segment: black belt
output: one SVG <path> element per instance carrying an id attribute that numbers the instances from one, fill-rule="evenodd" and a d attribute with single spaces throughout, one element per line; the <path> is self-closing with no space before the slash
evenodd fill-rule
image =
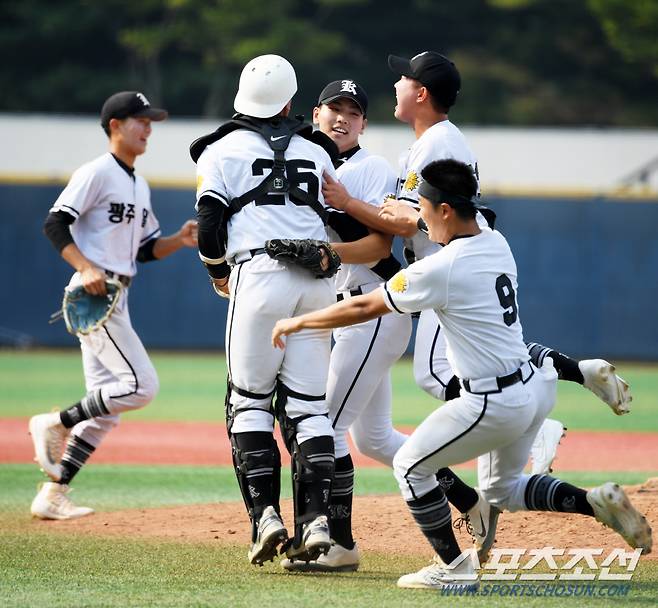
<path id="1" fill-rule="evenodd" d="M 105 269 L 105 273 L 109 278 L 113 278 L 119 281 L 125 287 L 129 287 L 131 283 L 132 279 L 131 277 L 125 275 L 121 275 Z"/>
<path id="2" fill-rule="evenodd" d="M 234 265 L 240 264 L 250 260 L 257 255 L 262 254 L 266 252 L 265 248 L 256 248 L 238 254 L 229 260 L 229 264 Z M 245 257 L 248 255 L 250 257 Z"/>
<path id="3" fill-rule="evenodd" d="M 514 372 L 505 376 L 495 378 L 495 382 L 499 391 L 505 388 L 513 385 L 523 380 L 523 374 L 520 368 Z M 471 387 L 471 381 L 465 379 L 461 381 L 466 391 L 476 394 L 484 394 L 484 392 L 498 392 L 496 391 L 480 391 L 476 389 L 479 387 Z M 481 381 L 475 380 L 472 382 L 477 385 Z"/>
<path id="4" fill-rule="evenodd" d="M 350 297 L 361 295 L 363 295 L 363 291 L 361 287 L 357 287 L 357 288 L 349 290 Z M 338 293 L 337 296 L 337 302 L 339 302 L 346 298 L 345 297 L 344 293 Z"/>

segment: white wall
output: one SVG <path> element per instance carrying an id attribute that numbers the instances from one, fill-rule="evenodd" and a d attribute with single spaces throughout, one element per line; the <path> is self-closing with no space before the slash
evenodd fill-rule
<path id="1" fill-rule="evenodd" d="M 623 178 L 658 156 L 658 130 L 624 129 L 532 129 L 464 127 L 464 132 L 479 159 L 479 167 L 484 194 L 498 192 L 563 193 L 567 194 L 618 193 Z M 76 167 L 106 151 L 107 141 L 96 117 L 0 114 L 0 180 L 66 179 Z M 194 166 L 188 154 L 188 147 L 192 140 L 215 129 L 219 123 L 212 121 L 173 119 L 155 125 L 147 154 L 138 160 L 137 170 L 154 183 L 191 186 L 194 181 Z M 379 126 L 370 124 L 362 143 L 372 152 L 382 155 L 396 168 L 399 154 L 413 142 L 413 133 L 404 125 Z M 658 194 L 658 169 L 652 176 L 646 194 Z"/>

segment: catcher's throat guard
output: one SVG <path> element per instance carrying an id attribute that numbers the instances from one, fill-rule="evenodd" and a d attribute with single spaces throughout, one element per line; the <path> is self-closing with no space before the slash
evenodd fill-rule
<path id="1" fill-rule="evenodd" d="M 103 296 L 93 295 L 85 291 L 82 285 L 65 288 L 61 311 L 66 325 L 67 331 L 73 335 L 86 335 L 100 328 L 109 320 L 117 305 L 123 286 L 118 280 L 108 277 L 105 281 L 107 294 Z"/>

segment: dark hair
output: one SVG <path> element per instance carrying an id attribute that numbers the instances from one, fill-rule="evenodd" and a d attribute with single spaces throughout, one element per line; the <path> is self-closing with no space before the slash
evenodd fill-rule
<path id="1" fill-rule="evenodd" d="M 448 194 L 454 194 L 469 199 L 477 195 L 478 186 L 472 166 L 453 159 L 444 159 L 429 163 L 421 172 L 422 178 L 432 186 Z M 451 205 L 462 219 L 474 219 L 477 210 L 474 205 L 466 204 Z M 431 201 L 435 206 L 440 202 Z"/>

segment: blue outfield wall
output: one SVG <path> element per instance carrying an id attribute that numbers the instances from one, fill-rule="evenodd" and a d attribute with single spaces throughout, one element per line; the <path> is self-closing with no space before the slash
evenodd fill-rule
<path id="1" fill-rule="evenodd" d="M 658 360 L 658 202 L 521 198 L 489 198 L 488 203 L 498 213 L 498 228 L 508 237 L 519 268 L 519 306 L 526 339 L 541 342 L 579 357 L 602 356 L 614 359 Z M 76 340 L 66 332 L 63 321 L 49 326 L 48 316 L 58 308 L 70 271 L 42 234 L 42 222 L 62 186 L 0 185 L 0 199 L 4 220 L 0 228 L 0 274 L 2 281 L 0 300 L 0 344 L 16 342 L 52 346 L 75 346 Z M 222 349 L 227 302 L 214 295 L 194 249 L 184 249 L 166 260 L 140 265 L 138 277 L 131 288 L 130 305 L 133 324 L 147 346 L 163 348 Z M 152 199 L 165 235 L 177 229 L 184 220 L 193 216 L 193 192 L 189 190 L 153 188 Z"/>

